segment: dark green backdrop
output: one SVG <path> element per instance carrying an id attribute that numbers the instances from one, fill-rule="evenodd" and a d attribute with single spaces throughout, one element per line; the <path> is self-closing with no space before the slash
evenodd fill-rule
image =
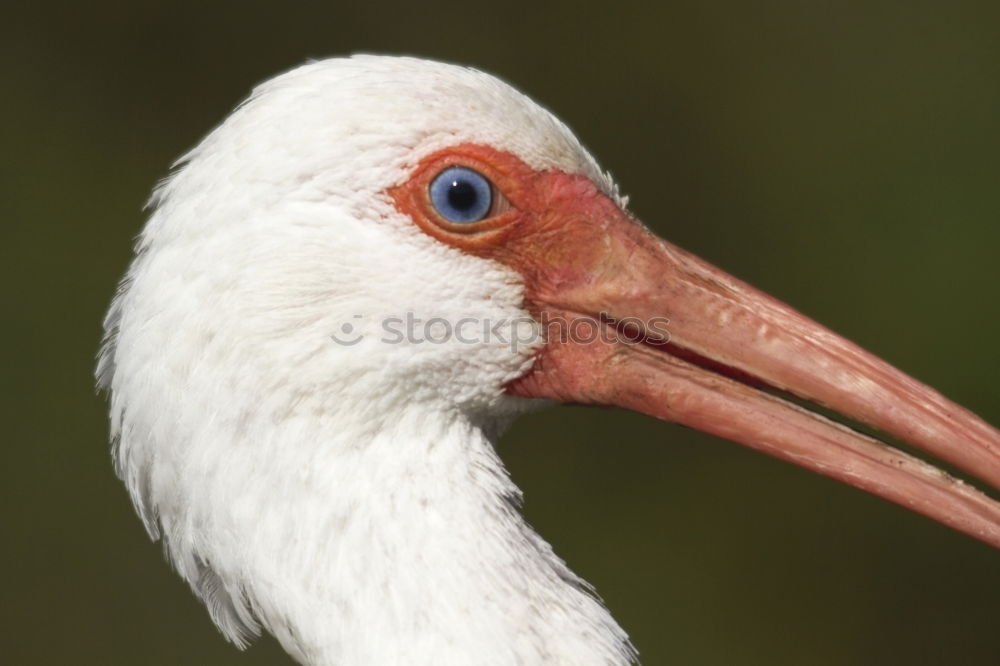
<path id="1" fill-rule="evenodd" d="M 203 611 L 149 543 L 108 463 L 104 401 L 94 395 L 91 376 L 102 313 L 127 262 L 148 192 L 170 163 L 224 116 L 256 82 L 306 59 L 361 51 L 417 54 L 476 65 L 504 77 L 557 112 L 618 178 L 638 215 L 665 236 L 772 292 L 999 424 L 1000 87 L 1000 2 L 828 1 L 605 3 L 593 10 L 580 1 L 543 4 L 432 2 L 218 3 L 163 1 L 4 9 L 0 30 L 3 294 L 4 416 L 2 431 L 0 657 L 2 664 L 204 665 L 290 663 L 270 639 L 241 654 L 221 640 Z M 592 582 L 637 643 L 646 664 L 793 665 L 1000 664 L 1000 553 L 862 494 L 714 439 L 631 414 L 563 408 L 525 418 L 504 439 L 501 453 L 527 497 L 527 516 L 578 572 Z"/>

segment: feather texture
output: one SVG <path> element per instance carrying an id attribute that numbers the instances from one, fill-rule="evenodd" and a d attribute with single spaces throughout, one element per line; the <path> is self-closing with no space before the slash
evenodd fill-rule
<path id="1" fill-rule="evenodd" d="M 505 395 L 502 386 L 530 368 L 532 350 L 494 340 L 471 344 L 384 344 L 378 324 L 387 316 L 472 317 L 505 323 L 499 331 L 534 325 L 522 307 L 521 278 L 507 267 L 448 248 L 415 229 L 385 195 L 425 154 L 469 140 L 514 153 L 535 168 L 585 174 L 615 198 L 614 185 L 561 122 L 503 82 L 474 70 L 408 58 L 363 56 L 310 63 L 267 82 L 183 159 L 151 199 L 152 214 L 137 243 L 136 254 L 105 321 L 106 337 L 97 372 L 99 384 L 109 391 L 115 464 L 150 535 L 162 539 L 170 561 L 202 600 L 223 634 L 241 648 L 264 627 L 298 660 L 311 666 L 405 664 L 627 664 L 635 657 L 627 638 L 590 590 L 525 523 L 517 509 L 520 496 L 494 451 L 492 438 L 528 403 Z M 348 322 L 359 343 L 340 346 L 330 339 Z"/>

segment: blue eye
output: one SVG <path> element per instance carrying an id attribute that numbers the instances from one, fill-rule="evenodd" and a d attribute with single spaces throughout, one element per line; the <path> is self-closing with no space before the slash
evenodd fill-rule
<path id="1" fill-rule="evenodd" d="M 477 172 L 466 167 L 454 166 L 446 169 L 436 176 L 430 185 L 429 191 L 431 202 L 439 214 L 450 222 L 460 224 L 470 224 L 484 219 L 490 212 L 493 201 L 493 187 L 489 180 Z"/>

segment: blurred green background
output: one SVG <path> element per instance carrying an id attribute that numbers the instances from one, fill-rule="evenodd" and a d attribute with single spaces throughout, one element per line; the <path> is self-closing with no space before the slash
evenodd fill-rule
<path id="1" fill-rule="evenodd" d="M 149 542 L 109 464 L 105 401 L 94 394 L 92 373 L 103 311 L 128 260 L 148 192 L 172 161 L 226 115 L 256 82 L 311 58 L 361 51 L 414 54 L 476 65 L 512 82 L 565 119 L 631 195 L 635 213 L 665 236 L 780 297 L 999 424 L 1000 312 L 1000 2 L 767 1 L 579 3 L 291 2 L 192 2 L 188 1 L 8 5 L 0 29 L 2 196 L 4 399 L 0 621 L 0 662 L 10 665 L 290 664 L 270 638 L 241 653 L 222 641 L 199 604 L 163 562 L 159 546 Z M 860 493 L 709 437 L 627 413 L 562 407 L 525 418 L 504 439 L 500 452 L 527 496 L 527 517 L 576 571 L 592 582 L 636 643 L 646 664 L 795 665 L 1000 664 L 1000 552 Z"/>

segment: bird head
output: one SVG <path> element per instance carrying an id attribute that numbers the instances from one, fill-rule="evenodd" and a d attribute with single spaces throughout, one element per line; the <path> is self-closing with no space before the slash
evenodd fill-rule
<path id="1" fill-rule="evenodd" d="M 385 462 L 406 451 L 408 433 L 428 429 L 431 439 L 455 427 L 494 432 L 510 417 L 542 400 L 622 407 L 711 432 L 877 494 L 994 545 L 1000 545 L 999 504 L 929 465 L 798 405 L 805 400 L 830 408 L 1000 486 L 1000 435 L 977 417 L 771 297 L 655 236 L 630 214 L 616 187 L 565 125 L 544 109 L 497 79 L 471 69 L 407 58 L 356 57 L 312 63 L 267 82 L 180 162 L 152 199 L 153 212 L 137 243 L 137 253 L 106 320 L 107 339 L 99 365 L 99 381 L 110 390 L 117 465 L 151 533 L 164 536 L 177 568 L 207 597 L 213 585 L 228 589 L 230 609 L 246 591 L 237 566 L 222 567 L 225 553 L 245 553 L 253 539 L 232 526 L 255 520 L 262 504 L 244 501 L 255 484 L 271 489 L 268 508 L 328 486 L 316 471 L 339 467 L 350 480 L 358 478 L 365 443 L 391 432 Z M 229 635 L 238 637 L 249 612 L 212 611 Z M 369 465 L 375 494 L 387 488 Z M 219 519 L 219 505 L 245 521 Z"/>

